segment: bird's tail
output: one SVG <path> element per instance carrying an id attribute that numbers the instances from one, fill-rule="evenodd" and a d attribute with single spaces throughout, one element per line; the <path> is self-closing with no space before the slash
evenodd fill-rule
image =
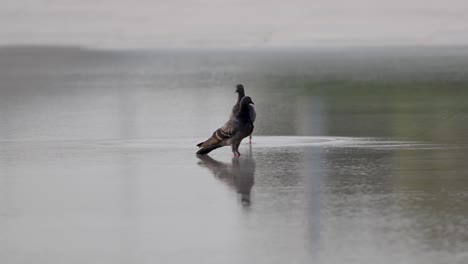
<path id="1" fill-rule="evenodd" d="M 221 146 L 219 145 L 209 145 L 211 146 L 207 146 L 203 147 L 196 152 L 196 154 L 201 154 L 203 155 L 207 154 L 213 150 L 218 148 Z"/>
<path id="2" fill-rule="evenodd" d="M 199 147 L 202 147 L 202 144 L 205 142 L 201 142 L 195 146 Z"/>

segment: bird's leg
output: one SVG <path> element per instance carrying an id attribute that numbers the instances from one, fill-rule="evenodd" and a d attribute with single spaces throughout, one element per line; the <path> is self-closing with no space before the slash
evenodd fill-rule
<path id="1" fill-rule="evenodd" d="M 234 154 L 234 157 L 237 157 L 237 154 L 238 152 L 236 148 L 236 144 L 232 144 L 234 145 L 231 145 L 233 154 Z"/>
<path id="2" fill-rule="evenodd" d="M 252 142 L 252 134 L 250 134 L 249 137 L 249 144 L 253 143 Z"/>
<path id="3" fill-rule="evenodd" d="M 241 155 L 239 151 L 238 150 L 240 143 L 236 144 L 233 144 L 232 147 L 235 156 L 239 156 Z"/>

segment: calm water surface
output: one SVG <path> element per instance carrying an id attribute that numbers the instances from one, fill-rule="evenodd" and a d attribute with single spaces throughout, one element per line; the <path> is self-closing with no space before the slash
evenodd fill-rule
<path id="1" fill-rule="evenodd" d="M 205 51 L 201 52 L 185 51 L 98 51 L 64 47 L 0 47 L 0 263 L 379 263 L 468 263 L 468 139 L 468 50 L 459 48 L 331 51 Z M 196 157 L 196 144 L 225 122 L 235 100 L 234 85 L 241 82 L 254 100 L 258 114 L 252 145 L 242 143 L 240 158 L 233 158 L 229 148 L 222 148 L 207 156 Z"/>

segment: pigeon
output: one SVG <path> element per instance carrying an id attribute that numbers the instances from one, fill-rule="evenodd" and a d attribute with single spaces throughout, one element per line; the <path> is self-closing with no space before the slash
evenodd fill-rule
<path id="1" fill-rule="evenodd" d="M 243 97 L 245 97 L 245 93 L 244 88 L 242 84 L 238 84 L 237 86 L 236 84 L 236 89 L 235 93 L 238 93 L 238 98 L 236 103 L 233 107 L 232 109 L 231 116 L 232 118 L 239 110 L 240 106 L 240 102 Z"/>
<path id="2" fill-rule="evenodd" d="M 215 131 L 210 138 L 203 142 L 196 145 L 200 148 L 195 154 L 207 154 L 213 150 L 221 147 L 231 145 L 234 156 L 240 156 L 238 149 L 240 144 L 243 139 L 251 134 L 253 130 L 253 125 L 250 119 L 249 105 L 254 104 L 249 96 L 246 96 L 241 99 L 239 109 L 237 113 L 232 117 L 220 128 Z"/>
<path id="3" fill-rule="evenodd" d="M 236 93 L 238 93 L 238 98 L 237 103 L 233 106 L 231 116 L 232 118 L 238 111 L 240 106 L 240 102 L 243 97 L 245 97 L 245 94 L 244 87 L 242 84 L 238 84 L 237 86 L 236 84 Z M 253 124 L 256 118 L 256 113 L 255 108 L 251 105 L 249 105 L 250 120 L 251 120 L 253 127 Z M 250 134 L 249 137 L 249 143 L 251 143 L 252 138 L 252 134 Z"/>

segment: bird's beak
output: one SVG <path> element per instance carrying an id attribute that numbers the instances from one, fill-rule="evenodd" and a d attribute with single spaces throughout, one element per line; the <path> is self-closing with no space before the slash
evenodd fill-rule
<path id="1" fill-rule="evenodd" d="M 252 104 L 254 105 L 254 102 L 252 100 L 251 103 Z"/>

